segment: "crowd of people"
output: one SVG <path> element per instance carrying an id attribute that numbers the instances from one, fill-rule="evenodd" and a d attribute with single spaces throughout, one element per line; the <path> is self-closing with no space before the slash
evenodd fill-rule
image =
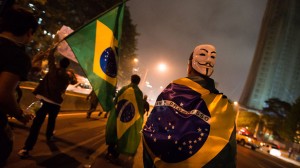
<path id="1" fill-rule="evenodd" d="M 130 84 L 123 86 L 114 98 L 115 108 L 105 114 L 105 118 L 109 113 L 106 128 L 106 142 L 108 149 L 105 158 L 113 162 L 122 154 L 132 157 L 136 154 L 139 143 L 143 138 L 143 160 L 145 168 L 160 167 L 190 167 L 195 164 L 201 167 L 236 167 L 235 113 L 228 98 L 216 89 L 214 80 L 210 77 L 213 73 L 217 54 L 215 46 L 208 44 L 202 44 L 195 47 L 188 59 L 188 66 L 187 77 L 175 80 L 166 87 L 159 95 L 151 113 L 147 99 L 147 95 L 143 95 L 139 87 L 140 79 L 139 75 L 132 75 Z M 36 144 L 41 127 L 48 114 L 48 122 L 45 136 L 48 142 L 55 141 L 54 133 L 56 119 L 63 101 L 63 95 L 68 85 L 77 83 L 74 72 L 68 68 L 70 62 L 66 57 L 55 57 L 56 44 L 51 45 L 44 54 L 38 54 L 32 61 L 25 51 L 25 45 L 29 43 L 38 27 L 37 20 L 31 12 L 17 6 L 13 6 L 1 12 L 0 29 L 0 50 L 1 54 L 0 73 L 0 167 L 4 167 L 13 147 L 12 131 L 9 126 L 8 114 L 24 124 L 32 120 L 30 131 L 22 149 L 17 153 L 21 159 L 28 158 L 30 152 Z M 14 93 L 18 90 L 19 82 L 25 80 L 31 68 L 39 71 L 39 68 L 31 65 L 38 65 L 34 62 L 48 58 L 49 71 L 34 89 L 33 94 L 43 103 L 34 116 L 23 112 Z M 90 108 L 87 112 L 86 118 L 90 118 L 92 113 L 96 110 L 99 103 L 94 91 L 87 98 L 90 102 Z M 144 115 L 149 116 L 144 126 Z M 99 116 L 104 111 L 100 109 Z M 54 64 L 57 59 L 58 65 Z"/>

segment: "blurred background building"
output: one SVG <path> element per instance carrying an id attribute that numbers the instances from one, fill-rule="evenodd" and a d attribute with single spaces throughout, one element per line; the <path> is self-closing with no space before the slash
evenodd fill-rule
<path id="1" fill-rule="evenodd" d="M 278 98 L 283 101 L 290 103 L 293 103 L 300 94 L 300 17 L 300 0 L 269 0 L 265 12 L 253 61 L 249 73 L 244 89 L 239 102 L 241 104 L 250 108 L 261 109 L 264 107 L 264 101 L 270 98 Z"/>

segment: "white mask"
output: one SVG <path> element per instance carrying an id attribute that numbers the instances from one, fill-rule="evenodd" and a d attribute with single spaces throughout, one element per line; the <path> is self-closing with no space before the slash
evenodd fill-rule
<path id="1" fill-rule="evenodd" d="M 192 65 L 193 69 L 194 69 L 201 74 L 202 74 L 209 77 L 211 76 L 214 70 L 213 68 L 214 68 L 216 56 L 216 51 L 214 45 L 204 44 L 196 47 L 193 52 Z"/>

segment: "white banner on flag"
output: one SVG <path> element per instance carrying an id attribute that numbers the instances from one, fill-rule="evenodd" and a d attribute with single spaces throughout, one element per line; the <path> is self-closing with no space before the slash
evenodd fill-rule
<path id="1" fill-rule="evenodd" d="M 74 54 L 68 44 L 64 39 L 63 41 L 58 44 L 57 50 L 60 54 L 73 61 L 77 63 L 78 63 L 78 62 Z M 58 36 L 59 40 L 60 41 L 73 32 L 73 31 L 70 27 L 63 25 L 60 30 L 57 31 L 56 35 Z"/>

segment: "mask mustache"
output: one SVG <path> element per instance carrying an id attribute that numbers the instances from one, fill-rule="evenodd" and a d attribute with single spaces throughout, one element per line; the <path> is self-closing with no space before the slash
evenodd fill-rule
<path id="1" fill-rule="evenodd" d="M 202 64 L 198 62 L 199 65 L 213 68 L 215 66 L 210 64 L 211 63 L 206 63 Z"/>

